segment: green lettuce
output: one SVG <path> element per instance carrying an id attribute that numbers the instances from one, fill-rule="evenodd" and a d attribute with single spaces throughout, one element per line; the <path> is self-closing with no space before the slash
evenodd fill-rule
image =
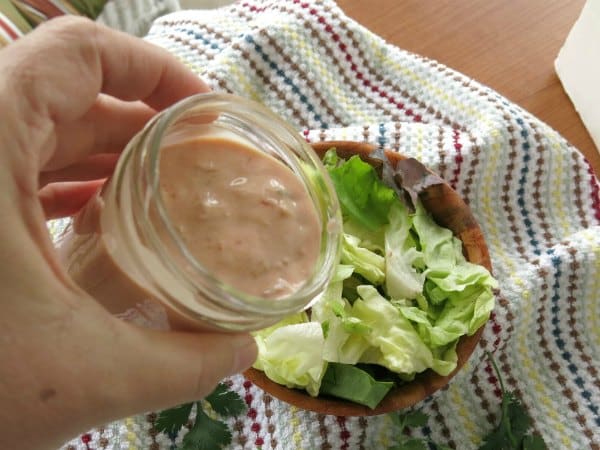
<path id="1" fill-rule="evenodd" d="M 384 184 L 380 179 L 372 166 L 364 162 L 357 156 L 353 156 L 346 161 L 340 159 L 330 150 L 325 157 L 324 162 L 334 186 L 344 215 L 351 218 L 370 230 L 374 231 L 386 224 L 388 219 L 388 212 L 391 205 L 397 198 L 395 191 Z"/>
<path id="2" fill-rule="evenodd" d="M 343 232 L 342 243 L 341 263 L 354 267 L 354 272 L 359 274 L 372 283 L 378 285 L 383 283 L 385 279 L 385 258 L 382 256 L 362 246 L 359 238 Z"/>
<path id="3" fill-rule="evenodd" d="M 348 364 L 356 364 L 370 344 L 362 336 L 370 331 L 369 327 L 350 315 L 351 306 L 349 302 L 342 297 L 343 282 L 352 275 L 352 266 L 339 265 L 332 281 L 319 300 L 313 306 L 311 310 L 311 320 L 323 324 L 326 332 L 324 332 L 325 338 L 322 351 L 324 361 Z"/>
<path id="4" fill-rule="evenodd" d="M 367 372 L 357 367 L 350 365 L 333 363 L 329 365 L 326 373 L 322 381 L 321 393 L 330 395 L 348 400 L 365 405 L 373 409 L 376 407 L 394 385 L 394 383 L 389 381 L 377 381 Z"/>
<path id="5" fill-rule="evenodd" d="M 406 207 L 399 202 L 395 202 L 391 207 L 389 213 L 389 224 L 385 232 L 385 256 L 386 260 L 385 283 L 387 294 L 394 299 L 413 299 L 423 291 L 423 286 L 426 276 L 417 269 L 425 266 L 423 253 L 416 248 L 414 240 L 410 232 L 413 220 L 409 215 Z"/>
<path id="6" fill-rule="evenodd" d="M 423 371 L 433 365 L 433 356 L 431 351 L 423 341 L 411 322 L 402 315 L 398 309 L 384 298 L 373 286 L 366 285 L 357 287 L 360 298 L 353 304 L 352 314 L 372 328 L 372 332 L 365 337 L 371 347 L 369 354 L 364 354 L 361 362 L 381 365 L 396 373 L 411 374 Z"/>
<path id="7" fill-rule="evenodd" d="M 313 396 L 320 392 L 335 395 L 373 407 L 376 399 L 389 389 L 390 378 L 385 377 L 384 384 L 370 373 L 365 372 L 361 367 L 378 367 L 386 373 L 393 373 L 392 381 L 407 381 L 426 369 L 431 369 L 442 375 L 449 375 L 457 366 L 456 346 L 461 336 L 474 334 L 487 320 L 494 306 L 496 281 L 484 267 L 468 262 L 462 253 L 462 242 L 449 230 L 438 225 L 417 200 L 413 213 L 402 203 L 394 191 L 381 183 L 374 169 L 355 156 L 346 162 L 331 151 L 326 154 L 324 161 L 336 188 L 344 214 L 341 259 L 333 279 L 309 312 L 292 316 L 269 328 L 255 334 L 259 348 L 259 357 L 254 367 L 264 371 L 273 380 L 286 386 L 304 388 Z"/>
<path id="8" fill-rule="evenodd" d="M 449 343 L 463 335 L 471 335 L 487 321 L 495 303 L 493 289 L 497 287 L 497 282 L 485 267 L 468 262 L 462 253 L 462 243 L 447 230 L 434 222 L 419 203 L 413 222 L 414 230 L 418 236 L 426 268 L 424 274 L 426 278 L 425 291 L 431 303 L 437 306 L 435 314 L 428 313 L 429 327 L 421 320 L 417 322 L 415 311 L 403 310 L 403 314 L 410 316 L 419 325 L 419 329 L 432 345 L 444 345 Z"/>
<path id="9" fill-rule="evenodd" d="M 304 388 L 312 396 L 318 395 L 321 381 L 327 366 L 327 362 L 323 360 L 322 351 L 324 340 L 322 326 L 316 322 L 309 322 L 305 312 L 287 318 L 275 325 L 254 334 L 257 343 L 259 355 L 253 367 L 264 372 L 271 380 L 291 388 Z"/>

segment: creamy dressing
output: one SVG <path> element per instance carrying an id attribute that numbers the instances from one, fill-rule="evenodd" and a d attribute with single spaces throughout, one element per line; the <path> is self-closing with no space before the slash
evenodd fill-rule
<path id="1" fill-rule="evenodd" d="M 163 203 L 168 216 L 176 231 L 191 254 L 221 281 L 245 293 L 268 298 L 278 298 L 294 292 L 312 275 L 320 250 L 321 225 L 311 199 L 301 181 L 290 169 L 276 159 L 234 139 L 206 135 L 171 145 L 162 150 L 160 164 L 160 186 Z"/>
<path id="2" fill-rule="evenodd" d="M 283 163 L 234 137 L 212 132 L 201 134 L 181 134 L 165 141 L 167 145 L 161 149 L 159 165 L 161 198 L 170 223 L 189 253 L 218 280 L 244 293 L 270 299 L 281 298 L 293 293 L 313 275 L 321 248 L 321 224 L 312 200 L 301 180 Z M 128 229 L 135 235 L 137 216 L 131 216 L 130 194 L 124 190 L 116 196 L 123 211 L 130 211 L 127 218 L 104 202 L 103 194 L 95 195 L 74 219 L 72 225 L 57 243 L 57 248 L 68 272 L 76 283 L 113 313 L 128 315 L 152 299 L 160 298 L 159 289 L 166 289 L 171 297 L 192 310 L 200 312 L 204 310 L 203 298 L 186 288 L 173 273 L 166 271 L 159 255 L 151 251 L 142 240 L 120 242 L 119 234 L 109 230 Z M 163 246 L 175 264 L 186 264 L 163 227 L 155 227 Z M 189 324 L 177 325 L 182 317 L 161 304 L 171 326 L 189 329 Z M 224 321 L 228 318 L 213 311 L 210 315 Z M 149 220 L 158 220 L 152 213 Z M 134 248 L 137 257 L 129 252 Z M 142 316 L 148 316 L 147 307 Z"/>

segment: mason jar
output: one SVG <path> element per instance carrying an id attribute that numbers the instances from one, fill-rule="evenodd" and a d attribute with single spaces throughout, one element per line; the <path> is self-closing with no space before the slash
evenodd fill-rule
<path id="1" fill-rule="evenodd" d="M 140 325 L 162 329 L 193 330 L 215 329 L 237 331 L 255 330 L 271 325 L 286 316 L 304 310 L 317 300 L 330 280 L 339 257 L 341 222 L 338 202 L 332 185 L 317 155 L 292 127 L 261 105 L 230 94 L 208 93 L 190 97 L 157 114 L 129 143 L 120 157 L 113 175 L 74 218 L 57 241 L 57 249 L 67 271 L 76 283 L 110 312 Z M 165 206 L 165 193 L 161 187 L 161 154 L 166 149 L 199 137 L 218 136 L 249 148 L 285 167 L 303 187 L 319 226 L 317 235 L 310 239 L 311 245 L 316 245 L 317 255 L 312 263 L 307 277 L 293 290 L 274 299 L 242 290 L 209 269 L 207 261 L 192 251 L 190 243 L 183 239 L 177 224 Z M 264 231 L 269 238 L 295 242 L 293 236 L 278 236 L 277 224 L 266 224 Z M 181 209 L 195 208 L 197 204 L 190 200 Z M 220 151 L 216 148 L 205 151 Z"/>

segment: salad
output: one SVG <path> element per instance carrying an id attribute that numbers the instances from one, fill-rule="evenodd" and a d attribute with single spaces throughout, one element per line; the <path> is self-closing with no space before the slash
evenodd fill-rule
<path id="1" fill-rule="evenodd" d="M 427 212 L 415 193 L 397 186 L 385 155 L 381 158 L 384 165 L 381 179 L 374 167 L 355 156 L 343 159 L 331 148 L 322 159 L 334 184 L 342 208 L 343 226 L 341 258 L 334 277 L 321 297 L 310 309 L 288 317 L 273 326 L 254 333 L 260 353 L 253 368 L 263 371 L 269 379 L 286 387 L 303 389 L 312 396 L 332 396 L 375 408 L 392 388 L 413 379 L 417 373 L 430 369 L 445 377 L 457 367 L 456 345 L 461 336 L 474 334 L 488 319 L 494 306 L 496 281 L 485 267 L 468 262 L 463 255 L 462 243 L 450 230 L 438 225 Z"/>

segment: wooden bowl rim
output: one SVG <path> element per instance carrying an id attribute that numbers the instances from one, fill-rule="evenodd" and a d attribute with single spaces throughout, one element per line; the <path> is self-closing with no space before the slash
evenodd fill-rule
<path id="1" fill-rule="evenodd" d="M 392 390 L 375 409 L 339 399 L 326 397 L 312 397 L 303 390 L 283 386 L 270 380 L 263 372 L 253 368 L 248 369 L 244 374 L 247 379 L 270 395 L 298 408 L 322 414 L 341 416 L 370 416 L 383 414 L 411 407 L 446 386 L 464 365 L 471 355 L 480 339 L 486 324 L 485 323 L 471 336 L 460 337 L 457 347 L 458 362 L 454 371 L 446 376 L 439 375 L 430 369 L 417 375 L 413 381 Z M 448 183 L 444 183 L 445 193 L 455 196 L 453 200 L 457 202 L 467 218 L 471 219 L 470 225 L 474 234 L 462 239 L 467 254 L 469 246 L 473 247 L 474 252 L 469 260 L 475 259 L 491 272 L 492 268 L 488 250 L 482 232 L 469 207 L 455 190 L 450 187 Z M 324 141 L 311 144 L 313 148 L 321 158 L 326 149 L 335 147 L 344 158 L 356 153 L 365 161 L 374 163 L 368 156 L 377 146 L 363 142 L 339 141 Z M 385 150 L 386 156 L 393 163 L 407 157 L 399 153 Z"/>

